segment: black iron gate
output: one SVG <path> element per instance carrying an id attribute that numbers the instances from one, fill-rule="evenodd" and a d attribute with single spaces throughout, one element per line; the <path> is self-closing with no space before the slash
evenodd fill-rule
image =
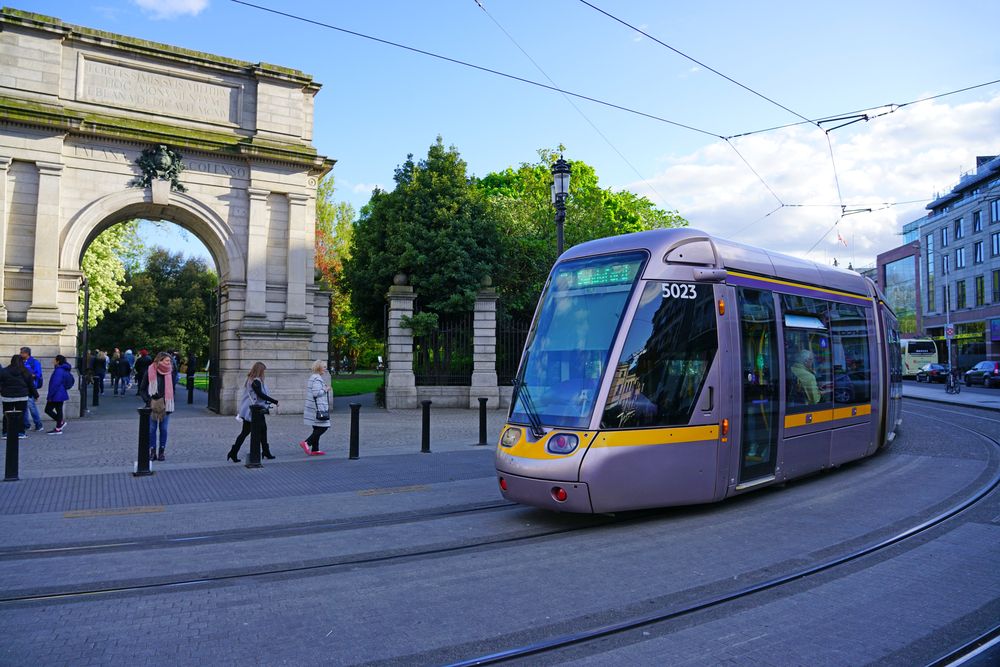
<path id="1" fill-rule="evenodd" d="M 221 389 L 220 366 L 221 336 L 221 301 L 222 295 L 220 286 L 215 291 L 214 298 L 210 308 L 209 340 L 208 393 L 208 408 L 217 413 L 221 412 Z"/>
<path id="2" fill-rule="evenodd" d="M 498 310 L 497 317 L 496 342 L 496 368 L 498 385 L 505 386 L 512 385 L 517 372 L 522 353 L 530 328 L 530 320 L 516 318 Z"/>
<path id="3" fill-rule="evenodd" d="M 414 337 L 414 352 L 413 367 L 416 385 L 433 386 L 471 386 L 473 367 L 473 313 L 456 315 L 442 316 L 437 329 L 429 334 Z"/>

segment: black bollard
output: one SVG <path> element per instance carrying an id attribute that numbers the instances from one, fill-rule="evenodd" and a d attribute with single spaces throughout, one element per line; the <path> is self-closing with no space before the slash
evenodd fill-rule
<path id="1" fill-rule="evenodd" d="M 189 375 L 187 378 L 187 404 L 193 404 L 194 392 L 194 376 Z"/>
<path id="2" fill-rule="evenodd" d="M 263 467 L 261 460 L 262 445 L 261 440 L 262 428 L 264 424 L 264 407 L 256 405 L 250 405 L 251 421 L 250 450 L 245 467 L 250 468 L 259 468 Z"/>
<path id="3" fill-rule="evenodd" d="M 100 394 L 99 389 L 99 378 L 95 375 L 92 380 L 93 384 L 93 401 L 92 403 L 93 407 L 98 407 L 100 402 L 99 398 Z"/>
<path id="4" fill-rule="evenodd" d="M 149 454 L 150 444 L 150 422 L 151 408 L 147 406 L 138 409 L 139 419 L 139 430 L 137 460 L 137 466 L 133 476 L 146 476 L 154 474 L 150 467 L 150 458 Z"/>
<path id="5" fill-rule="evenodd" d="M 483 446 L 487 444 L 487 407 L 488 397 L 479 397 L 479 440 L 478 445 Z"/>
<path id="6" fill-rule="evenodd" d="M 350 403 L 351 417 L 350 433 L 349 452 L 349 460 L 355 460 L 359 459 L 359 412 L 361 407 L 361 403 Z"/>
<path id="7" fill-rule="evenodd" d="M 89 382 L 89 378 L 85 372 L 79 372 L 80 409 L 79 417 L 84 418 L 87 413 L 87 389 Z"/>
<path id="8" fill-rule="evenodd" d="M 430 444 L 430 407 L 433 401 L 429 400 L 421 400 L 422 410 L 422 438 L 421 453 L 431 453 Z"/>
<path id="9" fill-rule="evenodd" d="M 7 432 L 5 457 L 5 476 L 4 481 L 18 481 L 19 455 L 19 436 L 22 427 L 23 411 L 9 411 L 4 414 L 6 418 Z"/>

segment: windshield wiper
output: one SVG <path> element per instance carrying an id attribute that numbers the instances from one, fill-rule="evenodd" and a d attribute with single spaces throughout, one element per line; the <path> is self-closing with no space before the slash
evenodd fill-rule
<path id="1" fill-rule="evenodd" d="M 541 438 L 545 433 L 536 407 L 528 389 L 522 378 L 515 382 L 512 404 L 516 405 L 519 397 L 530 424 L 530 429 L 535 438 Z"/>

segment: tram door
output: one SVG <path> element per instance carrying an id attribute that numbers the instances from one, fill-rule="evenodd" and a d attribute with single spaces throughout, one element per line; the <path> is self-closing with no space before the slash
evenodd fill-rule
<path id="1" fill-rule="evenodd" d="M 778 354 L 774 299 L 771 291 L 736 287 L 740 324 L 740 345 L 742 420 L 740 450 L 740 467 L 737 488 L 745 484 L 752 484 L 755 480 L 768 479 L 774 475 L 777 458 L 779 401 L 780 397 L 779 384 L 780 370 Z"/>

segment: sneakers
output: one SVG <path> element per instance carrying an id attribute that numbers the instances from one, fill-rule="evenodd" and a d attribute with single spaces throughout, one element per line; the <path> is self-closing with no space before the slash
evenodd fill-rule
<path id="1" fill-rule="evenodd" d="M 27 438 L 27 434 L 25 432 L 21 432 L 18 437 L 20 438 L 18 439 L 25 439 Z"/>
<path id="2" fill-rule="evenodd" d="M 63 433 L 62 428 L 61 428 L 57 426 L 46 433 L 49 435 L 60 435 Z"/>
<path id="3" fill-rule="evenodd" d="M 325 455 L 325 452 L 319 450 L 315 451 L 316 452 L 311 451 L 308 453 L 312 456 L 320 456 Z"/>
<path id="4" fill-rule="evenodd" d="M 33 430 L 37 432 L 43 430 L 43 427 L 41 423 L 35 425 Z"/>
<path id="5" fill-rule="evenodd" d="M 300 447 L 302 448 L 306 455 L 310 455 L 311 453 L 310 449 L 308 445 L 305 441 L 303 441 L 299 443 Z"/>
<path id="6" fill-rule="evenodd" d="M 61 432 L 63 428 L 64 428 L 66 423 L 64 419 L 56 424 L 56 428 Z"/>

